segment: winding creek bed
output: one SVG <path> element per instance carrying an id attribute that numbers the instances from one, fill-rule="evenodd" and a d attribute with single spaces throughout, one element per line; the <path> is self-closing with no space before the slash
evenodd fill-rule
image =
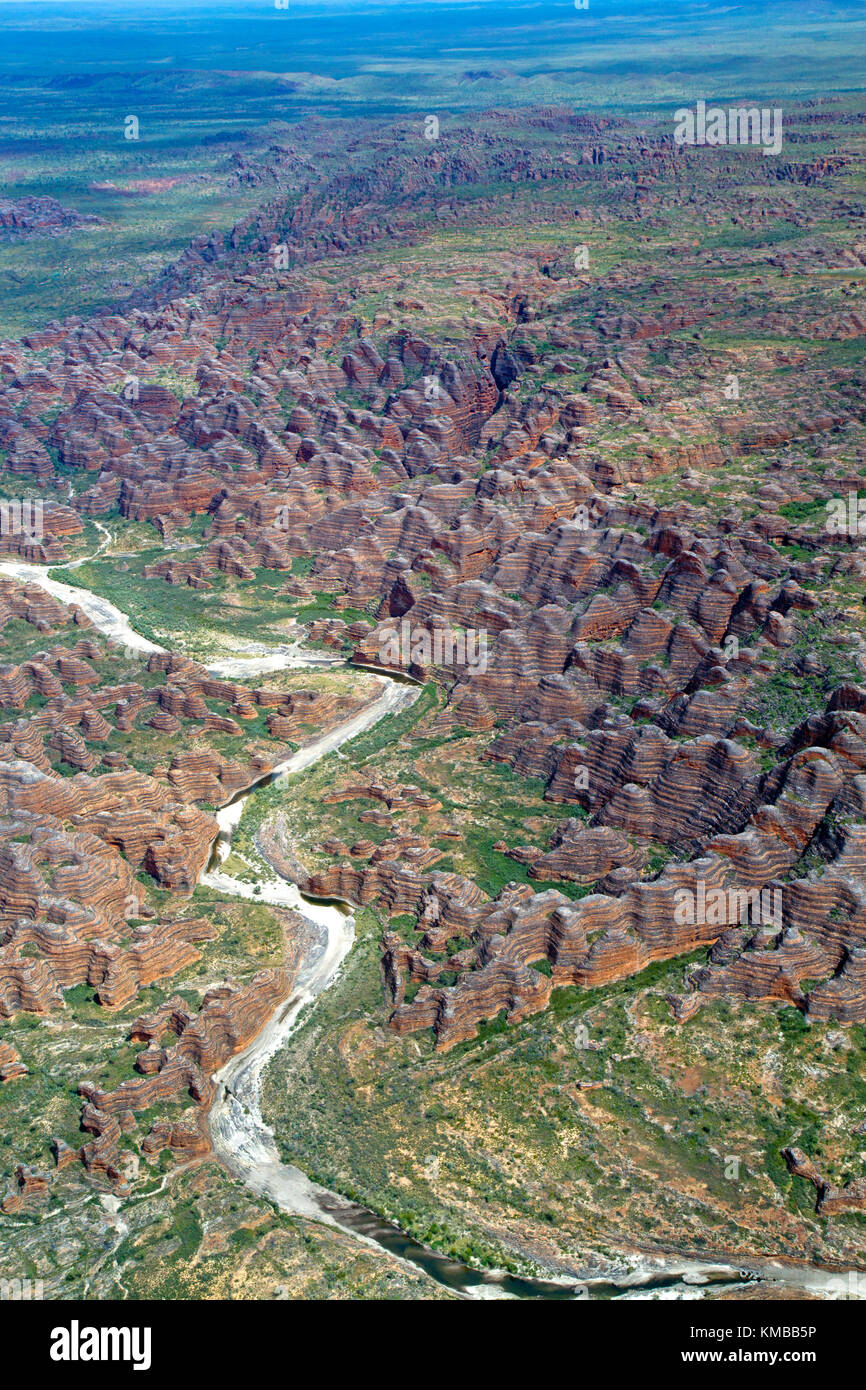
<path id="1" fill-rule="evenodd" d="M 301 1170 L 280 1160 L 274 1134 L 264 1122 L 260 1108 L 260 1082 L 266 1065 L 290 1038 L 305 1010 L 333 983 L 355 940 L 355 925 L 350 906 L 317 901 L 303 895 L 295 884 L 278 877 L 252 886 L 222 871 L 247 799 L 263 786 L 304 769 L 386 717 L 413 704 L 419 688 L 381 675 L 382 694 L 358 714 L 304 747 L 217 812 L 219 831 L 211 860 L 199 881 L 220 893 L 294 909 L 305 919 L 312 944 L 304 958 L 290 999 L 283 1001 L 256 1038 L 217 1073 L 218 1093 L 209 1118 L 215 1154 L 254 1192 L 273 1201 L 285 1212 L 333 1225 L 417 1267 L 460 1296 L 479 1298 L 511 1297 L 552 1299 L 643 1298 L 700 1298 L 707 1289 L 766 1283 L 795 1297 L 801 1291 L 838 1299 L 851 1293 L 848 1270 L 833 1271 L 769 1260 L 745 1260 L 743 1269 L 726 1257 L 710 1260 L 642 1255 L 623 1257 L 621 1275 L 578 1282 L 572 1278 L 530 1279 L 474 1269 L 426 1248 L 384 1219 L 311 1181 Z M 51 579 L 47 567 L 3 561 L 0 574 L 39 585 L 64 603 L 78 604 L 104 636 L 142 654 L 165 650 L 134 631 L 126 614 L 95 593 Z M 254 655 L 223 660 L 206 667 L 215 676 L 238 679 L 283 669 L 300 669 L 338 664 L 330 657 L 302 650 L 299 644 L 259 650 Z"/>

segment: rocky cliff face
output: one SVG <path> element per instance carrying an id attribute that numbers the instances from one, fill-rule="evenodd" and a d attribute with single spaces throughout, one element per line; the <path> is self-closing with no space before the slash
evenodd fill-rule
<path id="1" fill-rule="evenodd" d="M 0 200 L 0 236 L 17 240 L 43 236 L 54 236 L 84 226 L 102 226 L 102 218 L 92 214 L 84 214 L 64 206 L 54 197 L 24 196 L 14 200 L 6 199 Z"/>

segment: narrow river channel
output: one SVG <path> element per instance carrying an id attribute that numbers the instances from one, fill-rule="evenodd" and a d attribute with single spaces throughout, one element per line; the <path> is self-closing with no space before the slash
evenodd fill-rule
<path id="1" fill-rule="evenodd" d="M 525 1299 L 698 1298 L 707 1290 L 761 1282 L 796 1294 L 803 1291 L 836 1298 L 850 1296 L 849 1272 L 770 1260 L 746 1261 L 742 1267 L 725 1256 L 714 1259 L 628 1254 L 616 1275 L 538 1279 L 478 1270 L 433 1251 L 372 1212 L 314 1183 L 299 1169 L 280 1160 L 275 1137 L 260 1113 L 261 1073 L 318 998 L 333 983 L 355 940 L 355 925 L 350 906 L 303 896 L 296 885 L 278 876 L 253 886 L 225 873 L 222 868 L 247 799 L 265 785 L 303 770 L 384 718 L 410 706 L 418 696 L 418 686 L 381 675 L 382 693 L 358 714 L 304 747 L 217 812 L 219 833 L 201 883 L 221 893 L 291 908 L 305 918 L 313 944 L 303 961 L 290 999 L 283 1001 L 254 1040 L 216 1074 L 217 1096 L 209 1118 L 215 1153 L 254 1192 L 271 1200 L 286 1212 L 329 1223 L 419 1269 L 460 1297 Z M 0 573 L 42 587 L 65 603 L 77 603 L 105 636 L 143 654 L 164 649 L 135 632 L 126 614 L 95 593 L 51 579 L 47 567 L 3 561 Z M 278 670 L 340 664 L 292 644 L 214 663 L 206 669 L 221 678 L 239 679 Z"/>

